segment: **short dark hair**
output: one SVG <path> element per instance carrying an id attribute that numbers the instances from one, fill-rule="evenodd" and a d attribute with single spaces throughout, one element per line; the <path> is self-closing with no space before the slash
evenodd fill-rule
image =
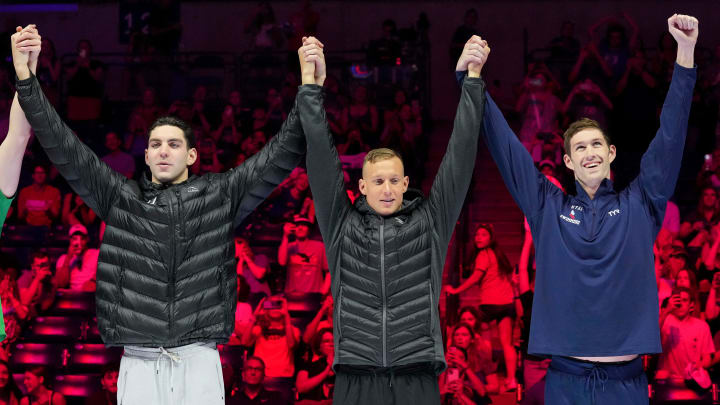
<path id="1" fill-rule="evenodd" d="M 173 126 L 178 128 L 182 130 L 188 149 L 195 148 L 196 146 L 196 140 L 191 126 L 184 121 L 176 117 L 172 116 L 163 116 L 156 119 L 152 124 L 148 130 L 148 140 L 152 131 L 156 128 L 162 126 Z"/>
<path id="2" fill-rule="evenodd" d="M 48 370 L 46 367 L 42 366 L 33 366 L 26 369 L 26 372 L 28 372 L 34 375 L 39 378 L 43 378 L 43 385 L 48 383 Z"/>
<path id="3" fill-rule="evenodd" d="M 49 259 L 47 252 L 40 250 L 41 251 L 36 251 L 31 254 L 30 259 L 30 263 L 32 264 L 37 259 L 42 259 L 47 258 Z"/>
<path id="4" fill-rule="evenodd" d="M 245 361 L 245 365 L 247 365 L 249 361 L 253 360 L 257 361 L 262 364 L 263 370 L 267 367 L 266 366 L 264 361 L 262 358 L 252 355 L 254 356 L 248 356 L 246 360 Z"/>
<path id="5" fill-rule="evenodd" d="M 565 152 L 566 154 L 570 155 L 570 142 L 572 137 L 579 132 L 586 129 L 596 129 L 601 132 L 608 146 L 612 144 L 607 134 L 603 131 L 598 122 L 589 118 L 582 118 L 578 120 L 570 124 L 570 125 L 563 135 Z"/>
<path id="6" fill-rule="evenodd" d="M 320 353 L 320 347 L 322 344 L 323 336 L 327 333 L 331 333 L 329 334 L 333 335 L 333 331 L 332 328 L 322 328 L 316 333 L 311 342 L 311 346 L 314 353 L 319 355 Z"/>

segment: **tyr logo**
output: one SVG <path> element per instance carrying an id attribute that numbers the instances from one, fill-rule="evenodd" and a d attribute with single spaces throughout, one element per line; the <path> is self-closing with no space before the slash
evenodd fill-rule
<path id="1" fill-rule="evenodd" d="M 620 209 L 614 209 L 616 210 L 612 210 L 607 213 L 611 216 L 615 216 L 620 214 Z"/>

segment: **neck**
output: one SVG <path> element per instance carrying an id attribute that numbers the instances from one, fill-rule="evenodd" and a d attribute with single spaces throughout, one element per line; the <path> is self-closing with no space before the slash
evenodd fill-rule
<path id="1" fill-rule="evenodd" d="M 153 175 L 152 176 L 152 182 L 158 184 L 177 184 L 181 183 L 185 181 L 189 178 L 187 169 L 185 169 L 185 170 L 180 176 L 175 179 L 171 181 L 166 182 L 162 182 L 159 180 Z"/>
<path id="2" fill-rule="evenodd" d="M 261 385 L 252 385 L 246 384 L 244 390 L 246 394 L 249 397 L 253 397 L 257 396 L 261 389 Z"/>
<path id="3" fill-rule="evenodd" d="M 591 184 L 585 183 L 581 180 L 577 178 L 576 179 L 577 181 L 592 201 L 592 199 L 594 199 L 596 193 L 602 183 L 602 179 L 601 181 L 596 183 L 597 184 Z"/>

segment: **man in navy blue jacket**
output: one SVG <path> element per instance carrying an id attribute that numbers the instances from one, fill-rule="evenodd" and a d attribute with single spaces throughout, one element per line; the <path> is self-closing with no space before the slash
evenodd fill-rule
<path id="1" fill-rule="evenodd" d="M 610 179 L 610 164 L 616 156 L 616 148 L 595 121 L 584 119 L 573 123 L 565 133 L 565 165 L 575 173 L 577 195 L 566 195 L 536 170 L 531 157 L 508 126 L 499 109 L 488 95 L 483 122 L 483 134 L 509 190 L 528 219 L 536 246 L 537 275 L 528 353 L 553 357 L 546 379 L 546 400 L 548 404 L 635 404 L 648 402 L 647 382 L 639 355 L 662 352 L 659 333 L 657 288 L 654 274 L 652 244 L 662 224 L 667 200 L 673 193 L 681 163 L 696 73 L 693 54 L 698 34 L 698 20 L 690 16 L 674 15 L 668 19 L 669 31 L 678 43 L 677 57 L 672 80 L 660 117 L 660 128 L 642 159 L 639 176 L 624 190 L 616 192 Z"/>

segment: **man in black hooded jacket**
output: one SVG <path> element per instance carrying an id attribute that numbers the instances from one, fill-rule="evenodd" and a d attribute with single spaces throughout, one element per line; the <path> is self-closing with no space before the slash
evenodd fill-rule
<path id="1" fill-rule="evenodd" d="M 334 298 L 335 380 L 334 404 L 438 404 L 440 400 L 437 376 L 446 367 L 437 304 L 441 288 L 442 272 L 449 241 L 463 204 L 473 171 L 485 99 L 485 86 L 479 75 L 490 50 L 485 41 L 474 35 L 467 43 L 458 62 L 459 70 L 468 70 L 450 141 L 428 199 L 424 199 L 419 192 L 408 190 L 409 178 L 404 175 L 403 162 L 393 150 L 377 149 L 369 152 L 365 159 L 359 187 L 362 194 L 352 205 L 345 191 L 341 164 L 333 144 L 322 103 L 321 87 L 325 77 L 323 46 L 316 38 L 305 38 L 299 53 L 302 70 L 302 84 L 297 99 L 298 111 L 308 145 L 307 166 L 309 179 L 315 201 L 317 218 L 325 244 L 331 276 L 331 290 Z"/>
<path id="2" fill-rule="evenodd" d="M 188 168 L 198 158 L 193 131 L 185 122 L 173 117 L 161 117 L 151 125 L 145 158 L 152 176 L 137 183 L 112 170 L 78 139 L 57 114 L 42 92 L 40 85 L 25 63 L 16 63 L 17 89 L 20 104 L 37 137 L 50 159 L 73 189 L 107 225 L 99 256 L 96 300 L 99 331 L 106 346 L 125 346 L 118 384 L 118 402 L 124 404 L 224 404 L 224 388 L 216 343 L 226 342 L 233 330 L 236 305 L 236 261 L 234 253 L 234 228 L 281 183 L 301 160 L 305 150 L 305 141 L 296 108 L 292 109 L 278 134 L 258 153 L 239 166 L 224 173 L 189 177 Z M 29 30 L 12 39 L 13 58 L 23 59 L 15 44 L 39 33 Z"/>

